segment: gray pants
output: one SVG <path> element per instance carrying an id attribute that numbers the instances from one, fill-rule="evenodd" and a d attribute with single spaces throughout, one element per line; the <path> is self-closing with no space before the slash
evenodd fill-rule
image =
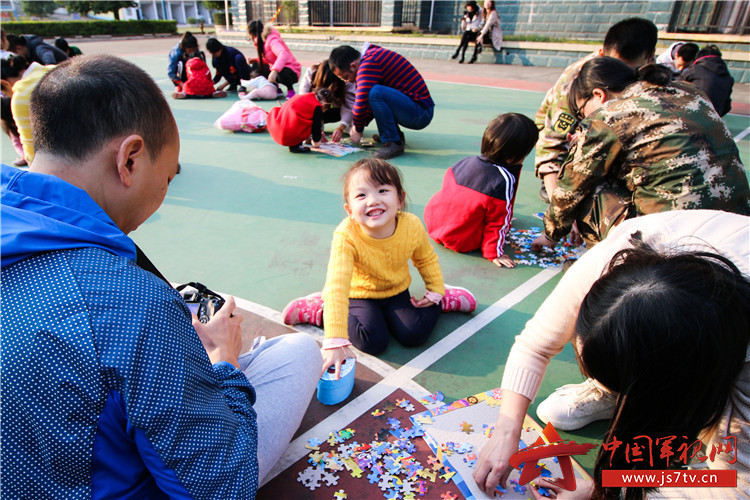
<path id="1" fill-rule="evenodd" d="M 323 361 L 317 343 L 308 335 L 301 333 L 295 333 L 268 339 L 254 350 L 239 356 L 239 365 L 255 389 L 257 398 L 254 407 L 257 413 L 259 478 L 261 482 L 276 463 L 287 447 L 299 426 L 319 380 Z"/>

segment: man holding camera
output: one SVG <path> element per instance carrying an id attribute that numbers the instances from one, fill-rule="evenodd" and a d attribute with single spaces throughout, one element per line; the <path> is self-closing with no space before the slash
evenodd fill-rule
<path id="1" fill-rule="evenodd" d="M 79 56 L 47 73 L 33 92 L 30 105 L 37 155 L 28 172 L 2 165 L 1 186 L 2 279 L 0 283 L 0 316 L 3 494 L 13 498 L 107 497 L 112 498 L 254 498 L 260 480 L 269 471 L 292 438 L 312 395 L 322 362 L 316 342 L 301 334 L 278 337 L 241 356 L 240 318 L 231 297 L 205 325 L 193 317 L 177 291 L 155 274 L 141 267 L 136 246 L 127 235 L 150 217 L 164 201 L 169 183 L 179 172 L 179 137 L 175 121 L 160 89 L 144 71 L 129 62 L 110 56 Z"/>

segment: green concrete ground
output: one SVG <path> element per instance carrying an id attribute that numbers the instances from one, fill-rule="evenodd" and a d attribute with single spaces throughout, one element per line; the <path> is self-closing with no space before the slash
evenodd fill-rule
<path id="1" fill-rule="evenodd" d="M 213 121 L 233 103 L 235 98 L 171 101 L 182 140 L 180 159 L 183 171 L 172 183 L 163 206 L 131 236 L 149 255 L 158 268 L 173 282 L 201 281 L 212 288 L 279 311 L 290 299 L 322 289 L 333 230 L 343 217 L 341 176 L 351 163 L 368 152 L 337 158 L 319 154 L 295 155 L 274 143 L 268 134 L 231 133 L 214 128 Z M 533 117 L 543 96 L 543 92 L 427 81 L 437 106 L 433 122 L 425 131 L 406 131 L 407 154 L 392 161 L 400 168 L 408 195 L 408 210 L 420 216 L 431 195 L 439 189 L 445 170 L 459 159 L 479 152 L 482 133 L 488 122 L 500 113 L 514 111 Z M 451 400 L 499 386 L 506 357 L 515 337 L 557 282 L 558 275 L 417 376 L 414 380 L 430 391 L 441 390 Z M 540 272 L 540 268 L 521 266 L 514 269 L 499 269 L 476 253 L 463 255 L 436 247 L 447 283 L 471 288 L 480 302 L 475 315 L 443 315 L 429 344 L 417 350 L 394 345 L 380 358 L 397 369 Z M 118 53 L 147 70 L 168 95 L 173 87 L 165 77 L 166 53 L 175 40 L 155 41 L 146 46 L 121 46 Z M 546 208 L 538 198 L 539 181 L 533 177 L 533 156 L 525 160 L 515 210 L 517 229 L 540 225 L 532 214 Z M 537 403 L 560 385 L 582 380 L 570 345 L 550 364 Z M 562 437 L 599 443 L 605 427 L 602 422 Z M 749 118 L 731 115 L 725 119 L 735 137 L 750 126 Z M 456 67 L 430 60 L 430 72 L 452 73 L 455 81 Z M 6 136 L 2 138 L 2 159 L 7 164 L 16 157 Z M 738 141 L 744 165 L 750 160 L 750 140 Z M 413 295 L 424 291 L 420 278 L 414 273 Z M 298 57 L 303 61 L 315 61 L 319 54 Z M 591 467 L 593 456 L 581 460 L 582 466 Z M 260 104 L 268 110 L 277 103 L 266 102 Z M 514 78 L 514 68 L 510 67 L 506 77 Z M 373 124 L 366 133 L 376 132 Z"/>

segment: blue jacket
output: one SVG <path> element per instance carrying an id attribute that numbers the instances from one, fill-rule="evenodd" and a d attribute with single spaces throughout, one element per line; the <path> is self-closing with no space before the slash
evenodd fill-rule
<path id="1" fill-rule="evenodd" d="M 2 421 L 3 495 L 12 498 L 254 498 L 258 483 L 256 415 L 252 407 L 256 394 L 242 372 L 225 362 L 212 365 L 191 323 L 190 313 L 178 293 L 165 282 L 134 264 L 135 245 L 84 191 L 56 177 L 24 171 L 3 165 L 0 177 L 1 198 L 2 276 L 0 283 L 1 416 Z"/>

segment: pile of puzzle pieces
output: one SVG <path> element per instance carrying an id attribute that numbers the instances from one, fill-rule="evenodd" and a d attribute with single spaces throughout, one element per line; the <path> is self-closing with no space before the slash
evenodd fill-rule
<path id="1" fill-rule="evenodd" d="M 413 500 L 422 497 L 450 500 L 456 500 L 459 496 L 449 482 L 456 472 L 438 458 L 429 454 L 429 449 L 420 438 L 425 432 L 419 422 L 413 423 L 408 417 L 417 408 L 398 391 L 346 428 L 331 432 L 325 440 L 310 438 L 306 447 L 311 451 L 307 456 L 307 467 L 297 473 L 297 481 L 311 491 L 336 487 L 337 491 L 314 497 L 342 500 L 353 496 L 338 484 L 347 481 L 351 485 L 351 478 L 361 481 L 356 487 L 356 498 L 374 497 L 370 488 L 379 488 L 379 495 L 387 499 Z M 354 424 L 366 417 L 373 420 L 375 432 L 370 435 L 359 432 Z M 472 450 L 458 446 L 465 454 Z M 365 427 L 373 428 L 372 424 Z"/>
<path id="2" fill-rule="evenodd" d="M 583 247 L 574 247 L 569 242 L 564 240 L 558 243 L 554 248 L 544 247 L 538 252 L 531 250 L 531 244 L 535 238 L 544 233 L 540 227 L 532 227 L 528 229 L 517 229 L 513 228 L 508 232 L 507 241 L 514 253 L 507 252 L 517 265 L 521 265 L 537 266 L 543 268 L 561 265 L 566 260 L 579 258 L 586 249 Z"/>

